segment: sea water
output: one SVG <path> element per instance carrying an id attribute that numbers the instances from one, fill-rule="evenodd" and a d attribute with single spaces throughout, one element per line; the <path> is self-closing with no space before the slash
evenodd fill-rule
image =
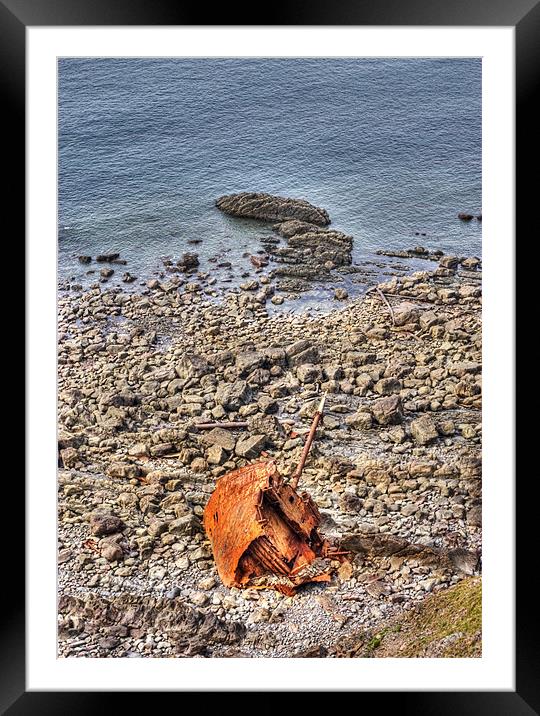
<path id="1" fill-rule="evenodd" d="M 58 66 L 58 240 L 59 278 L 87 284 L 97 279 L 76 257 L 116 251 L 127 261 L 126 269 L 117 266 L 111 284 L 119 283 L 125 269 L 143 281 L 161 271 L 163 257 L 179 258 L 186 251 L 198 252 L 202 271 L 216 272 L 217 262 L 231 261 L 231 269 L 218 277 L 235 286 L 255 271 L 246 255 L 261 250 L 260 238 L 272 232 L 269 224 L 226 216 L 213 205 L 219 195 L 253 190 L 304 199 L 329 211 L 334 228 L 354 236 L 354 263 L 374 260 L 376 249 L 397 250 L 420 245 L 461 255 L 481 255 L 481 221 L 458 221 L 457 212 L 481 213 L 481 59 L 149 59 L 60 59 Z"/>

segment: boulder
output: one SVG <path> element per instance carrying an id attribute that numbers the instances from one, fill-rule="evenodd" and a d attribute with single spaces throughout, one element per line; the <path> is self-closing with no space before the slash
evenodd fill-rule
<path id="1" fill-rule="evenodd" d="M 218 427 L 216 427 L 211 430 L 202 434 L 199 440 L 204 444 L 210 446 L 217 446 L 229 452 L 233 451 L 235 446 L 236 440 L 233 434 L 228 430 Z"/>
<path id="2" fill-rule="evenodd" d="M 90 530 L 92 535 L 100 537 L 101 536 L 117 533 L 125 529 L 126 525 L 120 518 L 112 514 L 100 513 L 95 513 L 90 516 Z"/>
<path id="3" fill-rule="evenodd" d="M 216 403 L 229 411 L 237 411 L 243 405 L 251 401 L 252 392 L 248 385 L 245 381 L 238 381 L 233 383 L 225 383 L 220 385 L 217 390 L 215 396 Z"/>
<path id="4" fill-rule="evenodd" d="M 375 400 L 371 407 L 372 412 L 375 419 L 378 424 L 382 425 L 399 424 L 403 419 L 403 410 L 401 400 L 398 395 L 392 395 Z"/>
<path id="5" fill-rule="evenodd" d="M 425 445 L 435 440 L 438 436 L 438 430 L 431 416 L 426 414 L 412 421 L 410 426 L 411 434 L 415 442 L 420 445 Z"/>
<path id="6" fill-rule="evenodd" d="M 264 448 L 266 444 L 266 436 L 262 434 L 260 435 L 247 436 L 239 439 L 236 445 L 236 454 L 247 459 L 252 459 L 258 456 Z"/>
<path id="7" fill-rule="evenodd" d="M 296 373 L 298 378 L 302 384 L 313 383 L 322 379 L 322 373 L 321 369 L 317 366 L 310 363 L 306 363 L 298 366 Z"/>
<path id="8" fill-rule="evenodd" d="M 187 354 L 175 365 L 175 371 L 179 378 L 186 380 L 192 378 L 199 378 L 211 372 L 212 368 L 204 358 L 196 354 Z"/>
<path id="9" fill-rule="evenodd" d="M 373 420 L 370 412 L 359 411 L 345 418 L 345 423 L 349 426 L 356 429 L 363 430 L 367 430 L 371 428 Z"/>
<path id="10" fill-rule="evenodd" d="M 398 305 L 393 309 L 394 313 L 395 326 L 402 326 L 417 322 L 420 314 L 418 307 L 410 303 L 406 302 Z"/>
<path id="11" fill-rule="evenodd" d="M 236 194 L 221 196 L 216 201 L 216 206 L 223 212 L 233 216 L 258 219 L 265 221 L 284 221 L 292 219 L 296 219 L 324 227 L 330 223 L 329 215 L 324 209 L 314 206 L 305 200 L 286 198 L 263 193 L 256 193 L 244 192 Z"/>
<path id="12" fill-rule="evenodd" d="M 399 392 L 402 388 L 402 381 L 394 377 L 386 377 L 381 379 L 375 383 L 373 390 L 381 395 L 388 395 Z"/>

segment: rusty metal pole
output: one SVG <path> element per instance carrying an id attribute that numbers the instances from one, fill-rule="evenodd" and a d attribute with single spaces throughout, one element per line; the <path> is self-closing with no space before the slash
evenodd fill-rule
<path id="1" fill-rule="evenodd" d="M 296 490 L 302 472 L 318 426 L 322 417 L 323 413 L 326 396 L 326 391 L 319 404 L 313 419 L 312 424 L 303 449 L 300 461 L 292 478 L 290 484 L 292 488 Z"/>

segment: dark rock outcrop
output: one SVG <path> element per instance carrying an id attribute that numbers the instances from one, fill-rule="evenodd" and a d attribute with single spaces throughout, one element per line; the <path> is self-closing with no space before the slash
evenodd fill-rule
<path id="1" fill-rule="evenodd" d="M 60 624 L 59 631 L 61 637 L 83 631 L 87 634 L 101 633 L 103 629 L 116 628 L 123 636 L 146 635 L 149 629 L 155 628 L 165 632 L 168 638 L 175 646 L 178 655 L 186 657 L 197 655 L 209 656 L 214 645 L 228 645 L 237 643 L 245 637 L 246 627 L 238 622 L 226 622 L 209 613 L 205 613 L 188 605 L 184 604 L 182 600 L 124 594 L 108 599 L 92 594 L 82 597 L 64 595 L 60 598 L 59 605 Z"/>
<path id="2" fill-rule="evenodd" d="M 223 212 L 233 216 L 258 219 L 265 221 L 283 221 L 294 219 L 322 226 L 328 225 L 330 221 L 329 215 L 324 209 L 316 207 L 304 200 L 279 197 L 264 193 L 253 193 L 246 192 L 237 194 L 226 195 L 216 199 L 216 206 Z"/>

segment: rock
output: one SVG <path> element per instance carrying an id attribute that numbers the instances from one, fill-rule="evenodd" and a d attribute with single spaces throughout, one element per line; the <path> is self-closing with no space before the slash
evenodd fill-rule
<path id="1" fill-rule="evenodd" d="M 203 592 L 193 592 L 190 598 L 192 603 L 196 606 L 200 607 L 204 606 L 208 603 L 209 599 L 208 595 Z"/>
<path id="2" fill-rule="evenodd" d="M 324 373 L 327 379 L 331 381 L 338 381 L 344 378 L 344 372 L 342 366 L 338 365 L 328 365 L 324 367 Z"/>
<path id="3" fill-rule="evenodd" d="M 104 637 L 99 640 L 98 644 L 100 648 L 104 650 L 109 651 L 115 648 L 120 645 L 120 640 L 116 637 Z"/>
<path id="4" fill-rule="evenodd" d="M 64 467 L 69 468 L 74 467 L 79 460 L 79 454 L 77 450 L 73 447 L 68 447 L 61 450 L 60 454 L 62 461 Z"/>
<path id="5" fill-rule="evenodd" d="M 473 215 L 468 213 L 463 212 L 459 212 L 461 213 L 458 213 L 458 218 L 463 221 L 469 221 L 473 219 Z"/>
<path id="6" fill-rule="evenodd" d="M 455 290 L 451 288 L 442 288 L 437 291 L 437 294 L 440 299 L 446 302 L 456 298 L 457 294 Z"/>
<path id="7" fill-rule="evenodd" d="M 206 459 L 209 465 L 220 465 L 224 463 L 228 458 L 227 452 L 219 445 L 216 444 L 211 446 L 208 450 L 206 454 Z"/>
<path id="8" fill-rule="evenodd" d="M 413 504 L 406 504 L 402 506 L 401 510 L 401 514 L 405 516 L 406 517 L 412 516 L 414 514 L 418 511 L 418 506 Z"/>
<path id="9" fill-rule="evenodd" d="M 208 469 L 208 465 L 205 459 L 201 457 L 196 457 L 190 464 L 191 470 L 195 473 L 200 473 L 204 472 Z"/>
<path id="10" fill-rule="evenodd" d="M 281 237 L 290 238 L 295 235 L 310 232 L 321 231 L 325 230 L 315 224 L 295 219 L 291 220 L 288 220 L 274 226 L 273 228 Z"/>
<path id="11" fill-rule="evenodd" d="M 375 401 L 371 406 L 373 416 L 379 425 L 388 425 L 400 423 L 403 419 L 403 410 L 401 400 L 398 395 L 393 395 L 381 398 Z"/>
<path id="12" fill-rule="evenodd" d="M 444 420 L 439 424 L 438 429 L 441 434 L 445 436 L 450 436 L 454 434 L 456 429 L 455 423 L 451 420 Z"/>
<path id="13" fill-rule="evenodd" d="M 348 561 L 344 561 L 338 569 L 338 576 L 341 582 L 345 582 L 350 580 L 352 578 L 354 571 L 353 565 Z"/>
<path id="14" fill-rule="evenodd" d="M 284 302 L 284 297 L 280 295 L 275 295 L 271 298 L 271 302 L 275 305 L 282 305 Z"/>
<path id="15" fill-rule="evenodd" d="M 441 257 L 439 264 L 440 268 L 456 269 L 460 261 L 459 257 L 448 255 Z"/>
<path id="16" fill-rule="evenodd" d="M 144 443 L 140 442 L 142 443 L 137 443 L 131 446 L 128 450 L 128 455 L 133 456 L 141 456 L 149 454 L 148 446 Z"/>
<path id="17" fill-rule="evenodd" d="M 125 283 L 133 283 L 136 279 L 137 278 L 128 272 L 125 272 L 122 276 L 122 281 Z"/>
<path id="18" fill-rule="evenodd" d="M 99 262 L 110 262 L 114 261 L 119 258 L 120 254 L 118 253 L 110 253 L 106 254 L 101 254 L 96 257 L 96 261 Z"/>
<path id="19" fill-rule="evenodd" d="M 214 577 L 210 576 L 204 578 L 200 580 L 197 584 L 198 589 L 206 591 L 213 589 L 216 585 L 216 581 Z"/>
<path id="20" fill-rule="evenodd" d="M 91 256 L 81 255 L 82 256 L 78 256 L 78 259 L 81 264 L 89 264 L 91 261 Z"/>
<path id="21" fill-rule="evenodd" d="M 178 266 L 184 269 L 192 269 L 198 267 L 200 263 L 199 261 L 198 254 L 194 253 L 184 253 L 181 258 L 177 263 Z"/>
<path id="22" fill-rule="evenodd" d="M 171 521 L 168 526 L 168 531 L 172 534 L 180 536 L 191 536 L 201 531 L 201 522 L 192 514 L 188 514 Z"/>
<path id="23" fill-rule="evenodd" d="M 227 451 L 230 452 L 234 450 L 236 439 L 230 430 L 218 427 L 216 427 L 211 430 L 202 434 L 200 438 L 200 442 L 209 446 L 218 446 Z"/>
<path id="24" fill-rule="evenodd" d="M 117 501 L 120 506 L 125 509 L 131 509 L 138 504 L 138 500 L 137 495 L 133 492 L 122 492 L 118 497 Z"/>
<path id="25" fill-rule="evenodd" d="M 109 278 L 114 274 L 114 270 L 110 268 L 104 268 L 100 270 L 100 273 L 101 277 L 105 278 Z"/>
<path id="26" fill-rule="evenodd" d="M 136 539 L 136 543 L 139 549 L 139 554 L 141 559 L 146 559 L 152 554 L 154 543 L 154 539 L 149 536 L 143 536 Z"/>
<path id="27" fill-rule="evenodd" d="M 427 330 L 436 325 L 442 323 L 442 319 L 433 311 L 424 311 L 420 316 L 419 323 L 420 321 L 420 326 L 423 330 Z"/>
<path id="28" fill-rule="evenodd" d="M 457 383 L 454 387 L 455 395 L 461 398 L 468 398 L 472 397 L 481 393 L 481 388 L 480 384 L 476 382 L 469 376 L 465 376 L 465 378 Z"/>
<path id="29" fill-rule="evenodd" d="M 266 257 L 251 255 L 249 257 L 250 261 L 255 268 L 259 269 L 264 267 L 268 265 L 268 260 Z"/>
<path id="30" fill-rule="evenodd" d="M 417 322 L 420 314 L 418 307 L 410 303 L 402 303 L 393 308 L 395 325 L 398 326 L 402 326 Z"/>
<path id="31" fill-rule="evenodd" d="M 130 479 L 137 478 L 141 473 L 139 466 L 129 463 L 112 463 L 107 470 L 107 474 L 112 478 L 119 479 Z"/>
<path id="32" fill-rule="evenodd" d="M 303 383 L 313 383 L 321 380 L 322 376 L 321 370 L 319 367 L 312 364 L 307 363 L 298 366 L 296 373 L 299 380 Z"/>
<path id="33" fill-rule="evenodd" d="M 236 445 L 236 454 L 247 459 L 252 459 L 258 456 L 264 448 L 266 444 L 266 436 L 261 434 L 262 435 L 257 435 L 242 437 L 239 439 Z"/>
<path id="34" fill-rule="evenodd" d="M 482 526 L 482 509 L 481 505 L 476 505 L 471 508 L 466 514 L 466 520 L 469 525 L 474 527 L 481 528 Z"/>
<path id="35" fill-rule="evenodd" d="M 390 440 L 396 444 L 401 444 L 405 439 L 406 435 L 404 430 L 400 425 L 395 427 L 388 430 L 387 434 Z"/>
<path id="36" fill-rule="evenodd" d="M 306 363 L 313 364 L 319 363 L 320 359 L 318 349 L 314 345 L 307 341 L 298 341 L 298 342 L 287 348 L 286 353 L 288 365 L 292 368 Z M 304 347 L 298 351 L 297 349 L 302 343 Z"/>
<path id="37" fill-rule="evenodd" d="M 388 395 L 399 392 L 402 388 L 402 381 L 394 377 L 389 377 L 380 379 L 373 387 L 374 391 L 382 395 Z"/>
<path id="38" fill-rule="evenodd" d="M 123 531 L 126 527 L 125 523 L 118 517 L 112 514 L 98 513 L 93 513 L 90 518 L 90 531 L 93 536 L 102 536 L 117 533 Z"/>
<path id="39" fill-rule="evenodd" d="M 410 426 L 411 434 L 415 442 L 420 445 L 425 445 L 438 438 L 438 430 L 432 418 L 426 414 L 412 421 Z"/>
<path id="40" fill-rule="evenodd" d="M 285 430 L 279 421 L 274 415 L 268 414 L 258 414 L 248 417 L 248 430 L 250 435 L 265 435 L 269 444 L 278 444 L 285 436 Z"/>
<path id="41" fill-rule="evenodd" d="M 175 559 L 175 564 L 176 568 L 180 571 L 184 571 L 188 569 L 190 565 L 190 561 L 188 556 L 187 555 L 183 555 L 176 560 Z"/>
<path id="42" fill-rule="evenodd" d="M 205 375 L 212 372 L 212 368 L 206 360 L 199 355 L 193 354 L 186 354 L 175 366 L 175 371 L 179 378 L 186 380 L 193 378 L 200 378 Z"/>
<path id="43" fill-rule="evenodd" d="M 217 390 L 215 396 L 216 403 L 229 411 L 237 411 L 243 405 L 251 401 L 252 395 L 251 390 L 245 381 L 238 381 L 234 383 L 225 383 L 220 385 Z"/>
<path id="44" fill-rule="evenodd" d="M 336 288 L 334 292 L 334 298 L 337 300 L 344 300 L 348 298 L 348 292 L 343 288 Z"/>
<path id="45" fill-rule="evenodd" d="M 462 377 L 467 374 L 474 374 L 479 372 L 482 366 L 478 363 L 473 361 L 465 361 L 463 362 L 455 363 L 451 363 L 448 367 L 448 371 L 450 375 L 458 377 Z"/>
<path id="46" fill-rule="evenodd" d="M 345 418 L 345 423 L 349 426 L 356 429 L 363 430 L 369 430 L 372 426 L 373 419 L 371 413 L 362 411 L 359 411 Z"/>
<path id="47" fill-rule="evenodd" d="M 375 580 L 366 584 L 365 588 L 367 593 L 374 598 L 379 599 L 386 594 L 387 590 L 385 583 L 381 580 Z"/>
<path id="48" fill-rule="evenodd" d="M 266 361 L 266 355 L 261 351 L 247 351 L 239 354 L 236 358 L 235 363 L 239 376 L 243 377 L 249 375 L 252 371 L 265 365 Z"/>
<path id="49" fill-rule="evenodd" d="M 234 216 L 253 218 L 268 221 L 284 221 L 292 219 L 297 219 L 321 226 L 329 224 L 330 220 L 327 212 L 323 209 L 313 206 L 304 200 L 279 197 L 264 193 L 244 193 L 222 196 L 216 200 L 216 205 L 221 211 Z"/>
<path id="50" fill-rule="evenodd" d="M 353 494 L 348 492 L 344 492 L 341 496 L 339 501 L 339 505 L 341 510 L 346 513 L 351 513 L 356 514 L 360 513 L 363 506 L 363 502 L 361 498 Z"/>
<path id="51" fill-rule="evenodd" d="M 175 447 L 172 443 L 161 443 L 150 448 L 150 455 L 154 457 L 160 457 L 174 451 Z"/>
<path id="52" fill-rule="evenodd" d="M 362 366 L 374 363 L 377 359 L 377 355 L 375 353 L 358 351 L 352 351 L 345 354 L 345 362 L 355 367 Z"/>
<path id="53" fill-rule="evenodd" d="M 475 257 L 467 257 L 460 262 L 463 268 L 474 271 L 477 269 L 481 262 L 479 258 Z"/>
<path id="54" fill-rule="evenodd" d="M 477 554 L 473 552 L 460 548 L 456 548 L 448 552 L 448 556 L 454 567 L 468 575 L 474 574 L 478 565 L 479 558 Z"/>
<path id="55" fill-rule="evenodd" d="M 259 397 L 257 402 L 260 409 L 262 413 L 267 414 L 272 414 L 277 412 L 279 408 L 279 404 L 271 397 L 263 394 Z"/>
<path id="56" fill-rule="evenodd" d="M 58 551 L 58 559 L 57 557 L 58 564 L 62 564 L 68 561 L 72 558 L 73 554 L 72 550 L 68 548 L 66 548 Z"/>
<path id="57" fill-rule="evenodd" d="M 115 561 L 122 559 L 124 554 L 122 548 L 117 544 L 112 542 L 108 542 L 101 548 L 101 555 L 110 562 Z"/>

